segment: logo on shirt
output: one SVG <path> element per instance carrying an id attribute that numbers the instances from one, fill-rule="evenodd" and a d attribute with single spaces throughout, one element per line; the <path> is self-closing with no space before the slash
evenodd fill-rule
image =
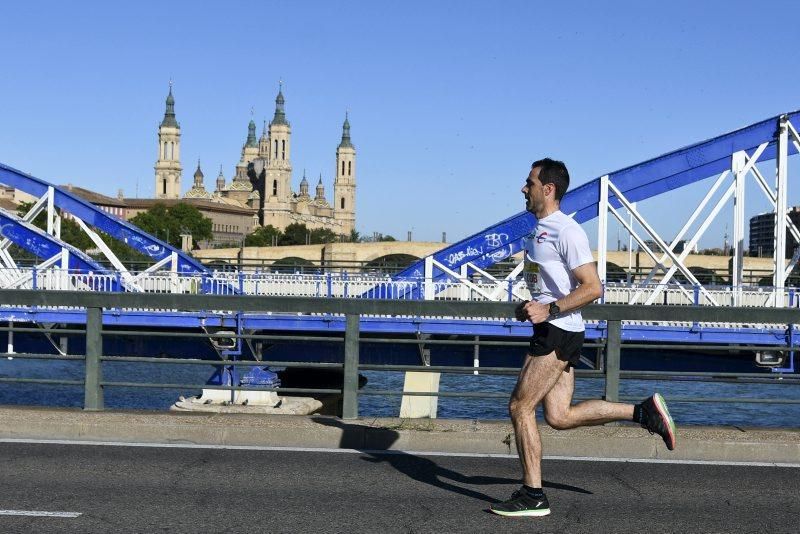
<path id="1" fill-rule="evenodd" d="M 546 241 L 547 232 L 543 232 L 537 236 L 536 237 L 536 241 L 539 245 L 540 244 Z"/>

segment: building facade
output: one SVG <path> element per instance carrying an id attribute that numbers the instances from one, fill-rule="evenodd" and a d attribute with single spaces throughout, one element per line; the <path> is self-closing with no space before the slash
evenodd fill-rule
<path id="1" fill-rule="evenodd" d="M 321 174 L 314 195 L 310 195 L 308 178 L 304 174 L 296 191 L 292 188 L 292 129 L 285 112 L 285 99 L 280 87 L 275 102 L 275 113 L 268 126 L 265 122 L 260 140 L 256 138 L 256 125 L 252 119 L 249 124 L 247 136 L 231 181 L 227 183 L 221 167 L 212 192 L 206 189 L 199 160 L 192 185 L 183 198 L 199 208 L 217 205 L 212 218 L 215 227 L 239 228 L 241 238 L 262 226 L 272 225 L 281 231 L 293 223 L 305 224 L 309 229 L 328 229 L 337 235 L 348 237 L 355 228 L 356 210 L 356 150 L 351 141 L 349 117 L 345 117 L 341 139 L 336 151 L 336 163 L 333 182 L 333 202 L 328 201 Z M 179 199 L 181 178 L 180 147 L 180 126 L 175 118 L 174 101 L 171 85 L 164 116 L 158 130 L 159 157 L 155 167 L 156 199 Z M 238 222 L 234 224 L 220 219 L 227 209 Z M 247 173 L 251 166 L 257 179 L 253 182 Z M 227 232 L 217 240 L 215 231 L 215 241 L 221 242 L 229 237 Z M 242 222 L 244 212 L 248 214 L 248 224 Z"/>
<path id="2" fill-rule="evenodd" d="M 774 249 L 775 223 L 775 212 L 760 213 L 749 220 L 749 236 L 748 245 L 749 255 L 753 257 L 772 257 Z M 786 239 L 786 243 L 785 258 L 792 258 L 795 249 L 798 245 L 797 241 L 792 236 L 791 232 L 787 232 Z M 789 209 L 787 213 L 792 221 L 796 226 L 800 227 L 800 206 L 796 206 Z"/>

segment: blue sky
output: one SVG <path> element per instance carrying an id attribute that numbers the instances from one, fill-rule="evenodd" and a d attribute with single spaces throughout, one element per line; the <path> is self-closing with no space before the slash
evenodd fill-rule
<path id="1" fill-rule="evenodd" d="M 671 150 L 800 107 L 792 27 L 784 23 L 800 16 L 798 3 L 773 1 L 768 12 L 754 12 L 752 2 L 565 2 L 560 5 L 535 2 L 177 2 L 19 3 L 4 5 L 0 89 L 0 162 L 55 183 L 71 183 L 113 196 L 120 187 L 129 196 L 152 197 L 158 130 L 170 79 L 174 80 L 177 116 L 182 128 L 183 191 L 189 188 L 198 157 L 210 190 L 221 165 L 229 181 L 240 154 L 253 108 L 260 136 L 262 121 L 272 117 L 279 78 L 284 80 L 287 119 L 292 123 L 294 186 L 297 190 L 304 168 L 313 186 L 321 173 L 330 199 L 335 155 L 345 111 L 349 109 L 353 141 L 358 151 L 357 228 L 363 235 L 378 231 L 403 239 L 411 229 L 416 240 L 459 239 L 523 209 L 520 190 L 531 161 L 547 155 L 566 161 L 575 185 Z M 653 202 L 653 209 L 671 210 L 658 226 L 667 234 L 676 231 L 702 187 Z M 733 218 L 725 214 L 700 245 L 721 246 L 725 223 Z M 768 209 L 754 202 L 749 214 Z M 792 190 L 789 203 L 799 203 Z"/>

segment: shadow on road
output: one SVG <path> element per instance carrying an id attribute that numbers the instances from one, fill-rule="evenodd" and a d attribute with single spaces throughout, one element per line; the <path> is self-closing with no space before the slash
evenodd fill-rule
<path id="1" fill-rule="evenodd" d="M 417 481 L 483 501 L 494 503 L 500 501 L 481 492 L 454 484 L 474 485 L 521 484 L 519 479 L 484 476 L 469 476 L 441 466 L 431 459 L 389 449 L 399 439 L 399 433 L 390 429 L 369 429 L 370 435 L 369 450 L 364 448 L 364 426 L 349 424 L 337 418 L 323 417 L 312 417 L 313 421 L 320 425 L 338 428 L 343 430 L 339 447 L 359 450 L 365 454 L 363 460 L 375 463 L 386 462 L 398 471 Z M 543 481 L 544 487 L 576 492 L 586 494 L 592 494 L 592 492 L 573 486 Z"/>

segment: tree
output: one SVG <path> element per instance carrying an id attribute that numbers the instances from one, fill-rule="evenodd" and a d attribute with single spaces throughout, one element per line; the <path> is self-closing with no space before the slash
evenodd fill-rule
<path id="1" fill-rule="evenodd" d="M 332 230 L 324 228 L 319 229 L 315 229 L 311 231 L 311 244 L 320 244 L 334 242 L 337 240 L 337 236 Z"/>
<path id="2" fill-rule="evenodd" d="M 308 236 L 310 232 L 305 224 L 295 223 L 290 224 L 284 229 L 283 234 L 279 239 L 279 245 L 306 245 Z"/>
<path id="3" fill-rule="evenodd" d="M 298 223 L 292 223 L 285 228 L 282 236 L 279 237 L 278 245 L 292 245 L 321 244 L 336 241 L 337 235 L 332 231 L 324 228 L 311 230 L 304 224 Z"/>
<path id="4" fill-rule="evenodd" d="M 162 204 L 156 204 L 146 211 L 138 214 L 129 221 L 136 226 L 177 248 L 181 246 L 181 234 L 187 233 L 192 235 L 194 243 L 212 238 L 212 221 L 204 216 L 197 208 L 188 204 L 179 203 L 169 208 Z"/>
<path id="5" fill-rule="evenodd" d="M 258 247 L 271 246 L 275 243 L 279 243 L 282 236 L 281 231 L 271 225 L 267 225 L 267 226 L 259 228 L 252 233 L 246 236 L 245 241 L 245 246 L 253 246 Z"/>
<path id="6" fill-rule="evenodd" d="M 352 229 L 349 236 L 349 241 L 354 243 L 359 242 L 361 241 L 361 237 L 358 231 L 354 229 Z"/>

